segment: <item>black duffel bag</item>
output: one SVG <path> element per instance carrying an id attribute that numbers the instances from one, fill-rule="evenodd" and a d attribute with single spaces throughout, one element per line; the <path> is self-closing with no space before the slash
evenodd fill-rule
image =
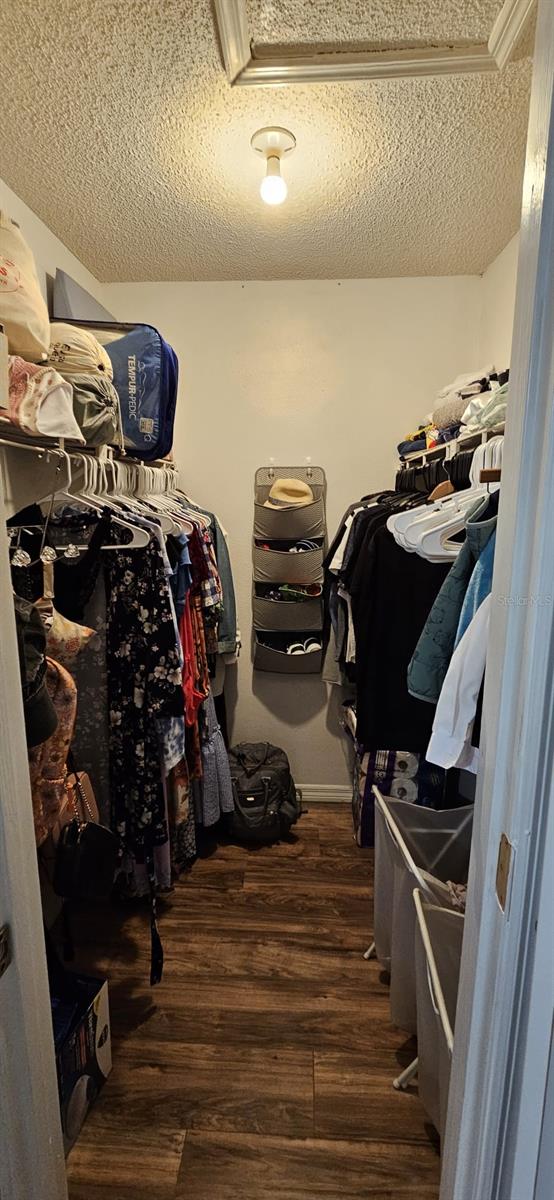
<path id="1" fill-rule="evenodd" d="M 286 753 L 281 749 L 268 743 L 245 743 L 236 746 L 229 751 L 229 760 L 233 789 L 235 808 L 231 823 L 231 835 L 242 843 L 268 843 L 276 841 L 287 835 L 302 813 L 301 795 L 297 790 L 291 775 L 289 762 Z"/>

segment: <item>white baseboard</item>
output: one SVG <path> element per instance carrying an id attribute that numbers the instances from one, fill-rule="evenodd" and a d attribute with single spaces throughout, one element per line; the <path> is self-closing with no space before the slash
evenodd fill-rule
<path id="1" fill-rule="evenodd" d="M 297 783 L 298 791 L 301 791 L 303 800 L 306 804 L 311 803 L 342 803 L 351 804 L 352 800 L 352 789 L 347 786 L 339 785 L 317 784 L 309 784 Z"/>

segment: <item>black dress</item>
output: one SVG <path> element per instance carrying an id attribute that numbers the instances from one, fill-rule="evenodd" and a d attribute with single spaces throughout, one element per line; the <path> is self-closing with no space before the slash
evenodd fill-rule
<path id="1" fill-rule="evenodd" d="M 432 563 L 415 554 L 410 554 L 397 544 L 384 523 L 368 530 L 368 540 L 359 556 L 351 583 L 352 605 L 356 639 L 357 683 L 357 738 L 366 749 L 408 750 L 425 754 L 431 733 L 435 706 L 416 699 L 409 694 L 407 686 L 408 665 L 430 610 L 443 581 L 452 563 Z"/>

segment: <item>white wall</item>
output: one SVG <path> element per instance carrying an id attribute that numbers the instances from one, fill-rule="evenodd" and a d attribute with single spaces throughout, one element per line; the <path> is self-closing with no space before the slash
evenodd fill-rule
<path id="1" fill-rule="evenodd" d="M 34 255 L 39 279 L 44 295 L 48 297 L 49 287 L 49 280 L 53 280 L 57 266 L 66 271 L 82 286 L 88 290 L 99 302 L 104 303 L 104 287 L 80 262 L 22 200 L 0 179 L 0 209 L 17 222 Z"/>
<path id="2" fill-rule="evenodd" d="M 481 322 L 479 344 L 479 365 L 493 363 L 499 371 L 510 365 L 513 320 L 514 316 L 519 238 L 519 232 L 511 240 L 483 274 L 481 293 Z"/>
<path id="3" fill-rule="evenodd" d="M 256 468 L 273 458 L 277 465 L 303 464 L 306 455 L 326 470 L 328 483 L 328 524 L 331 534 L 350 501 L 373 489 L 394 484 L 396 444 L 431 407 L 438 388 L 476 361 L 482 281 L 477 277 L 446 278 L 232 283 L 113 284 L 106 287 L 107 304 L 121 319 L 153 322 L 176 348 L 181 365 L 181 385 L 174 447 L 185 487 L 198 501 L 216 509 L 229 533 L 244 644 L 238 672 L 238 688 L 231 679 L 231 707 L 238 695 L 233 730 L 234 739 L 268 739 L 287 748 L 299 783 L 349 784 L 336 710 L 327 708 L 327 689 L 320 680 L 253 673 L 250 658 L 251 539 L 253 478 Z"/>

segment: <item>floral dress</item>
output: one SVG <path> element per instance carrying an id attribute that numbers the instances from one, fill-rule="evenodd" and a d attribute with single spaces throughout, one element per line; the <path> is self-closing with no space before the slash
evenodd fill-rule
<path id="1" fill-rule="evenodd" d="M 183 716 L 182 670 L 168 582 L 159 545 L 152 539 L 144 549 L 110 551 L 105 556 L 107 602 L 106 619 L 110 744 L 111 826 L 118 832 L 125 850 L 146 865 L 152 897 L 152 940 L 153 946 L 152 983 L 161 977 L 162 958 L 155 918 L 155 886 L 154 848 L 166 844 L 169 835 L 163 786 L 157 717 Z M 113 542 L 120 536 L 112 532 Z"/>

